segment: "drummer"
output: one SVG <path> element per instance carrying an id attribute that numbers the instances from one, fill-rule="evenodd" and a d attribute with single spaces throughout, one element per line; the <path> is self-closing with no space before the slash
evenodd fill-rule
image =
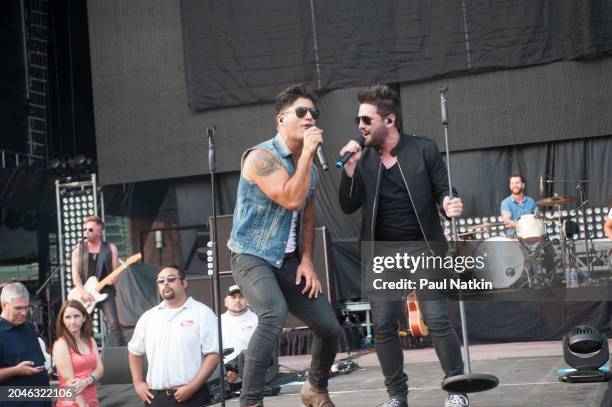
<path id="1" fill-rule="evenodd" d="M 526 183 L 524 177 L 518 174 L 514 174 L 509 177 L 509 190 L 512 193 L 501 202 L 501 213 L 506 230 L 506 235 L 509 237 L 516 237 L 516 225 L 521 216 L 528 214 L 532 214 L 536 213 L 537 209 L 534 199 L 524 194 Z"/>

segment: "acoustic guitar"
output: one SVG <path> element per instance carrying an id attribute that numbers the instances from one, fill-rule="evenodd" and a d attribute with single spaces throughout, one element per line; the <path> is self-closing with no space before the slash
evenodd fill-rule
<path id="1" fill-rule="evenodd" d="M 408 317 L 409 328 L 412 336 L 425 336 L 429 335 L 428 327 L 424 322 L 422 313 L 421 313 L 417 297 L 415 291 L 412 291 L 407 297 L 406 302 Z"/>
<path id="2" fill-rule="evenodd" d="M 94 276 L 89 277 L 84 285 L 85 291 L 93 297 L 93 301 L 87 301 L 82 298 L 80 294 L 80 290 L 76 287 L 72 288 L 67 297 L 70 300 L 76 300 L 82 303 L 88 313 L 91 313 L 95 308 L 98 303 L 104 301 L 109 295 L 100 293 L 105 286 L 110 285 L 110 281 L 116 277 L 128 267 L 133 264 L 141 260 L 142 256 L 141 252 L 131 256 L 122 264 L 114 270 L 106 277 L 101 282 Z"/>

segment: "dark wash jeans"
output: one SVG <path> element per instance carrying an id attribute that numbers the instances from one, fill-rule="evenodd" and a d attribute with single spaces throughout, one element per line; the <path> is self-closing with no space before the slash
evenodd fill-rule
<path id="1" fill-rule="evenodd" d="M 126 344 L 121 326 L 119 321 L 116 302 L 116 290 L 108 290 L 103 292 L 108 294 L 107 299 L 101 303 L 102 310 L 104 314 L 104 319 L 105 319 L 110 332 L 110 338 L 111 346 L 116 347 L 126 346 Z"/>
<path id="2" fill-rule="evenodd" d="M 246 351 L 245 365 L 242 374 L 243 385 L 240 400 L 241 406 L 254 405 L 262 401 L 267 369 L 273 352 L 277 350 L 279 336 L 282 330 L 288 311 L 304 322 L 315 333 L 311 351 L 311 365 L 309 379 L 313 386 L 320 389 L 327 389 L 329 371 L 336 357 L 339 331 L 339 325 L 334 311 L 326 296 L 320 295 L 315 299 L 311 299 L 305 294 L 300 294 L 304 287 L 304 280 L 295 286 L 296 271 L 300 260 L 296 258 L 285 261 L 280 268 L 275 268 L 261 258 L 246 254 L 232 254 L 232 272 L 234 280 L 240 285 L 249 305 L 259 318 L 258 325 L 252 336 Z"/>
<path id="3" fill-rule="evenodd" d="M 377 299 L 370 302 L 372 319 L 374 330 L 375 348 L 380 362 L 389 396 L 405 399 L 408 393 L 408 377 L 404 372 L 404 363 L 403 352 L 398 334 L 399 321 L 403 314 L 403 309 L 406 305 L 404 301 L 386 301 Z M 448 300 L 445 296 L 435 300 L 420 301 L 419 305 L 433 342 L 436 353 L 446 377 L 463 374 L 463 363 L 458 336 L 451 325 L 448 313 Z"/>

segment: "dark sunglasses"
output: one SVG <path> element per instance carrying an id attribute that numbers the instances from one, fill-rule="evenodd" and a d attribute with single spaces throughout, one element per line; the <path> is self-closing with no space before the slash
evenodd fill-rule
<path id="1" fill-rule="evenodd" d="M 92 228 L 84 228 L 84 232 L 90 231 L 88 232 L 92 232 L 95 230 Z"/>
<path id="2" fill-rule="evenodd" d="M 371 117 L 367 116 L 363 115 L 365 116 L 356 116 L 354 119 L 356 125 L 359 125 L 361 121 L 363 121 L 365 125 L 371 125 L 372 119 Z"/>
<path id="3" fill-rule="evenodd" d="M 320 111 L 316 108 L 301 107 L 297 107 L 293 110 L 298 118 L 304 118 L 309 111 L 311 115 L 315 121 L 318 117 L 320 113 Z M 288 111 L 283 113 L 283 114 L 291 112 L 292 111 Z"/>
<path id="4" fill-rule="evenodd" d="M 178 279 L 182 280 L 183 279 L 182 277 L 172 276 L 167 276 L 169 277 L 162 278 L 158 278 L 157 280 L 157 284 L 163 284 L 167 281 L 169 282 L 167 283 L 172 283 L 176 281 Z"/>

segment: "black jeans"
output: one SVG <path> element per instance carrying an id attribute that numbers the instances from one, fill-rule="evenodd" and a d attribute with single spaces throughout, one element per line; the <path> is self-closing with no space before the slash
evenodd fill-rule
<path id="1" fill-rule="evenodd" d="M 375 347 L 385 379 L 385 385 L 390 396 L 405 399 L 408 393 L 408 377 L 404 372 L 404 363 L 403 352 L 398 334 L 399 321 L 403 314 L 402 309 L 406 306 L 404 301 L 386 301 L 378 299 L 370 302 L 374 331 Z M 450 323 L 448 313 L 448 299 L 445 297 L 435 300 L 419 301 L 425 323 L 428 327 L 436 353 L 446 377 L 463 374 L 463 363 L 459 338 Z"/>
<path id="2" fill-rule="evenodd" d="M 151 391 L 155 394 L 151 404 L 145 402 L 143 406 L 148 407 L 200 407 L 209 404 L 210 400 L 209 390 L 206 384 L 197 390 L 189 400 L 182 402 L 177 402 L 173 395 L 169 395 L 162 391 Z"/>
<path id="3" fill-rule="evenodd" d="M 336 356 L 339 331 L 339 326 L 334 310 L 325 295 L 319 295 L 315 300 L 300 292 L 304 287 L 304 281 L 295 286 L 296 271 L 299 264 L 299 259 L 291 259 L 284 262 L 280 268 L 275 268 L 261 258 L 245 254 L 232 254 L 232 268 L 234 280 L 239 284 L 250 306 L 259 318 L 258 325 L 252 336 L 247 349 L 244 370 L 242 374 L 243 385 L 240 400 L 241 405 L 254 405 L 262 401 L 267 370 L 269 366 L 272 353 L 277 350 L 279 336 L 288 312 L 289 311 L 305 323 L 314 333 L 314 338 L 311 351 L 311 364 L 309 380 L 318 389 L 327 389 L 329 371 Z"/>
<path id="4" fill-rule="evenodd" d="M 125 346 L 126 344 L 118 317 L 116 302 L 116 292 L 113 290 L 104 291 L 104 293 L 108 294 L 108 298 L 102 302 L 102 309 L 110 334 L 111 345 L 115 347 Z"/>

